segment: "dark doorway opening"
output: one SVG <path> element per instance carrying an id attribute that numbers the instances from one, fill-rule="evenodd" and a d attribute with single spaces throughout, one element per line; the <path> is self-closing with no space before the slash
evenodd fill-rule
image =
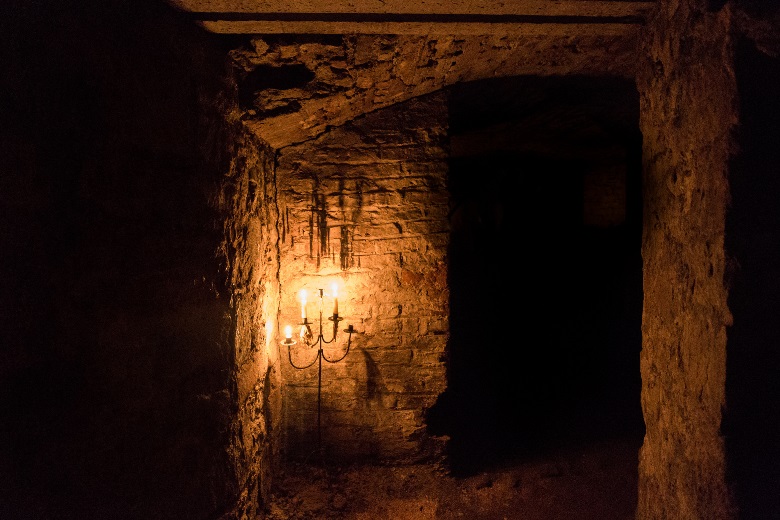
<path id="1" fill-rule="evenodd" d="M 731 206 L 726 225 L 726 246 L 730 256 L 729 306 L 733 317 L 733 325 L 728 331 L 726 379 L 726 405 L 722 430 L 726 439 L 727 474 L 738 505 L 740 518 L 751 519 L 780 518 L 780 381 L 780 350 L 778 346 L 780 331 L 780 193 L 780 100 L 775 91 L 780 78 L 780 62 L 758 50 L 753 42 L 743 39 L 736 45 L 735 62 L 740 104 L 740 125 L 736 134 L 739 151 L 732 161 L 730 177 Z"/>
<path id="2" fill-rule="evenodd" d="M 634 84 L 621 79 L 569 78 L 516 78 L 460 85 L 450 91 L 452 150 L 449 179 L 451 198 L 451 241 L 449 254 L 450 316 L 450 342 L 448 346 L 448 388 L 430 412 L 428 423 L 432 433 L 448 435 L 448 459 L 454 474 L 470 474 L 519 460 L 539 457 L 562 447 L 628 437 L 640 440 L 644 430 L 640 404 L 639 352 L 641 347 L 641 137 L 638 130 L 638 99 Z"/>

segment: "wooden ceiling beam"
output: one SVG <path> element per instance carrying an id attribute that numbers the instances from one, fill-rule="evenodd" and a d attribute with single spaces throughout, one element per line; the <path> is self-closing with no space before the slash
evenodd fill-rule
<path id="1" fill-rule="evenodd" d="M 467 15 L 490 16 L 642 16 L 657 2 L 650 0 L 641 1 L 633 0 L 424 0 L 413 2 L 405 0 L 238 0 L 170 0 L 171 4 L 182 10 L 194 13 L 232 13 L 250 15 L 319 14 L 366 15 L 370 14 L 391 15 Z"/>
<path id="2" fill-rule="evenodd" d="M 444 35 L 477 36 L 481 35 L 510 36 L 568 35 L 573 36 L 596 35 L 612 36 L 624 34 L 636 26 L 632 23 L 467 23 L 438 23 L 410 22 L 404 23 L 382 22 L 331 22 L 305 21 L 247 21 L 199 20 L 198 24 L 210 32 L 220 34 L 378 34 L 415 36 L 426 35 Z"/>
<path id="3" fill-rule="evenodd" d="M 171 5 L 187 13 L 198 23 L 211 32 L 229 34 L 397 34 L 401 35 L 454 34 L 474 35 L 479 34 L 527 35 L 538 33 L 551 25 L 568 27 L 569 32 L 591 34 L 598 31 L 613 35 L 617 29 L 607 29 L 611 25 L 642 24 L 650 8 L 656 5 L 654 1 L 602 0 L 421 0 L 413 3 L 408 0 L 291 0 L 284 2 L 261 0 L 168 0 Z"/>

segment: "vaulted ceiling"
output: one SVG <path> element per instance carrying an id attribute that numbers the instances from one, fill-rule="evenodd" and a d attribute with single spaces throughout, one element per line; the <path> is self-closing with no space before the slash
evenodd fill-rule
<path id="1" fill-rule="evenodd" d="M 457 84 L 481 80 L 522 76 L 600 76 L 632 79 L 635 74 L 639 33 L 655 2 L 612 0 L 393 0 L 289 0 L 284 2 L 263 0 L 167 0 L 210 33 L 245 36 L 245 43 L 232 52 L 238 83 L 240 103 L 238 117 L 262 139 L 276 149 L 312 138 L 365 113 Z"/>

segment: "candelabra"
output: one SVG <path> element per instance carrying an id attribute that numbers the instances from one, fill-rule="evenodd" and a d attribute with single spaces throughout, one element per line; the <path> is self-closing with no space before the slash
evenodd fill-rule
<path id="1" fill-rule="evenodd" d="M 302 320 L 299 337 L 302 344 L 309 348 L 317 347 L 316 355 L 310 362 L 299 366 L 293 361 L 292 346 L 297 343 L 292 337 L 292 327 L 288 325 L 285 328 L 285 338 L 281 343 L 288 347 L 288 358 L 291 366 L 298 370 L 304 370 L 311 367 L 316 363 L 318 364 L 317 393 L 317 444 L 318 450 L 322 456 L 321 411 L 322 375 L 322 361 L 334 364 L 340 362 L 348 355 L 351 345 L 351 336 L 357 332 L 351 324 L 342 331 L 348 334 L 346 348 L 340 357 L 332 359 L 327 357 L 323 348 L 326 344 L 334 343 L 337 339 L 339 323 L 345 319 L 338 315 L 338 307 L 337 286 L 333 283 L 333 295 L 334 301 L 333 314 L 326 319 L 333 322 L 332 338 L 325 340 L 323 325 L 323 315 L 324 289 L 318 289 L 320 301 L 318 324 L 318 333 L 316 337 L 312 334 L 312 323 L 307 319 L 306 308 L 306 291 L 302 290 L 300 294 L 301 300 L 301 316 Z"/>

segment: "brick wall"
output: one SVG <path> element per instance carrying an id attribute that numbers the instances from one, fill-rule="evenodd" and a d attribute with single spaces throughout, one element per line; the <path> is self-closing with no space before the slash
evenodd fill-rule
<path id="1" fill-rule="evenodd" d="M 341 363 L 322 363 L 321 432 L 325 455 L 349 459 L 418 459 L 437 453 L 444 442 L 425 434 L 424 414 L 446 386 L 443 354 L 448 338 L 448 297 L 446 259 L 448 241 L 447 148 L 447 114 L 444 94 L 439 93 L 379 111 L 333 130 L 314 140 L 279 151 L 277 173 L 281 221 L 281 326 L 300 323 L 299 289 L 306 288 L 312 303 L 319 288 L 325 289 L 325 316 L 331 312 L 330 284 L 336 281 L 340 285 L 339 314 L 345 318 L 339 329 L 351 324 L 361 333 L 353 336 L 352 350 Z M 294 370 L 284 347 L 281 358 L 288 455 L 305 457 L 317 447 L 317 363 L 305 370 Z M 317 349 L 301 349 L 300 343 L 292 347 L 293 359 L 298 365 L 309 363 Z M 337 343 L 324 346 L 329 358 L 339 357 L 346 335 L 341 331 Z M 316 303 L 308 305 L 308 318 L 317 318 Z M 327 320 L 324 339 L 330 339 L 332 331 Z"/>

